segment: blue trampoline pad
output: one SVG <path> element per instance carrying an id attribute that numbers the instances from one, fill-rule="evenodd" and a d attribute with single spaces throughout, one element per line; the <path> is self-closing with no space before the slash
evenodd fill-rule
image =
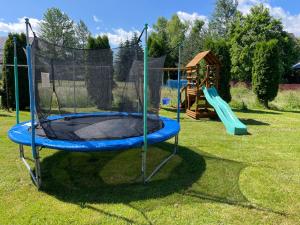
<path id="1" fill-rule="evenodd" d="M 88 124 L 88 126 L 80 127 L 76 130 L 77 134 L 85 138 L 85 136 L 91 136 L 91 139 L 81 140 L 71 140 L 52 138 L 48 138 L 47 135 L 42 135 L 39 131 L 35 137 L 36 146 L 67 151 L 84 152 L 107 151 L 120 150 L 143 146 L 143 136 L 140 130 L 136 132 L 135 123 L 138 128 L 142 120 L 141 114 L 134 114 L 115 112 L 107 112 L 103 113 L 87 113 L 69 114 L 57 116 L 51 116 L 46 120 L 49 122 L 59 122 L 66 123 L 72 119 L 72 124 L 79 119 L 82 121 L 95 117 L 99 120 L 93 124 Z M 180 130 L 180 126 L 177 121 L 164 117 L 159 117 L 159 121 L 162 126 L 157 129 L 152 128 L 152 131 L 148 129 L 147 139 L 149 144 L 153 144 L 165 141 L 177 135 Z M 31 122 L 27 121 L 14 126 L 9 130 L 8 135 L 11 140 L 19 144 L 30 146 L 31 144 Z M 127 131 L 123 138 L 118 138 L 122 134 L 122 130 Z M 148 125 L 151 118 L 151 114 L 148 117 Z M 106 133 L 112 130 L 112 133 Z M 67 128 L 66 124 L 62 125 Z M 136 117 L 140 119 L 135 119 Z"/>

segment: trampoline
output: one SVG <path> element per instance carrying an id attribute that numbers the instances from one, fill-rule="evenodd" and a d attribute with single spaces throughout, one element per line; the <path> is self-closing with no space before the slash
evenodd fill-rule
<path id="1" fill-rule="evenodd" d="M 127 113 L 95 113 L 71 114 L 60 116 L 53 116 L 49 118 L 47 122 L 51 124 L 53 131 L 60 139 L 53 137 L 49 139 L 41 128 L 37 128 L 35 142 L 36 146 L 67 151 L 85 152 L 106 151 L 115 151 L 143 146 L 143 131 L 139 130 L 143 121 L 141 115 L 131 115 Z M 148 144 L 153 144 L 165 141 L 177 135 L 180 129 L 179 124 L 174 120 L 164 117 L 160 117 L 159 122 L 148 119 L 148 136 L 147 134 Z M 8 134 L 10 139 L 18 144 L 31 146 L 31 122 L 27 121 L 16 125 L 9 130 Z M 84 120 L 84 125 L 81 123 L 76 124 L 76 119 Z"/>
<path id="2" fill-rule="evenodd" d="M 180 130 L 179 119 L 179 107 L 177 107 L 177 120 L 170 119 L 159 115 L 161 95 L 161 88 L 165 56 L 154 58 L 148 57 L 147 38 L 147 24 L 143 29 L 137 43 L 113 49 L 109 47 L 102 49 L 79 49 L 56 45 L 36 36 L 32 30 L 34 37 L 31 45 L 29 41 L 29 31 L 31 27 L 28 19 L 26 19 L 26 29 L 27 43 L 26 52 L 28 68 L 28 76 L 30 96 L 30 106 L 31 120 L 19 123 L 18 104 L 19 99 L 18 92 L 17 57 L 16 52 L 16 44 L 14 40 L 15 50 L 14 55 L 15 87 L 17 124 L 8 131 L 8 135 L 11 140 L 19 145 L 20 157 L 28 169 L 35 184 L 39 188 L 41 184 L 40 149 L 45 148 L 74 152 L 91 152 L 116 151 L 141 147 L 141 176 L 143 181 L 147 182 L 158 172 L 160 168 L 176 154 L 178 143 L 178 134 Z M 175 136 L 174 151 L 157 166 L 151 173 L 146 174 L 146 166 L 148 145 L 165 141 Z M 30 146 L 36 169 L 32 170 L 25 157 L 24 146 Z M 141 47 L 140 40 L 143 35 L 145 36 L 145 48 Z M 181 92 L 178 88 L 178 97 Z M 180 69 L 178 75 L 180 78 Z"/>

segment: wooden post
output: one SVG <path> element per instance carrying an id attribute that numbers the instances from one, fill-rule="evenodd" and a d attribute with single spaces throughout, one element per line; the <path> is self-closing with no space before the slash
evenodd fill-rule
<path id="1" fill-rule="evenodd" d="M 206 82 L 206 88 L 209 88 L 209 65 L 207 65 L 206 68 L 206 72 L 205 76 Z"/>
<path id="2" fill-rule="evenodd" d="M 220 90 L 219 84 L 220 78 L 220 65 L 216 65 L 216 84 L 215 85 L 217 90 Z"/>
<path id="3" fill-rule="evenodd" d="M 195 112 L 197 116 L 197 112 L 199 111 L 198 101 L 200 100 L 198 99 L 200 92 L 200 88 L 202 87 L 199 87 L 199 83 L 200 75 L 199 71 L 200 71 L 199 65 L 198 63 L 195 69 L 196 85 L 196 94 L 195 99 L 196 107 Z"/>

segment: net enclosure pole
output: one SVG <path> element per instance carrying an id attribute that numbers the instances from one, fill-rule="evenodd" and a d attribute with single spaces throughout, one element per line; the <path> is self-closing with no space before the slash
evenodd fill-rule
<path id="1" fill-rule="evenodd" d="M 31 125 L 31 140 L 32 154 L 35 159 L 37 156 L 36 152 L 35 139 L 35 128 L 34 130 L 35 122 L 35 103 L 34 88 L 32 72 L 31 57 L 31 50 L 29 38 L 29 19 L 27 18 L 25 19 L 26 27 L 26 40 L 27 44 L 26 49 L 27 60 L 28 68 L 28 79 L 29 83 L 30 101 L 30 105 Z"/>
<path id="2" fill-rule="evenodd" d="M 148 35 L 148 24 L 146 23 L 144 27 L 145 37 L 144 57 L 144 89 L 143 98 L 144 103 L 143 108 L 143 140 L 144 146 L 143 144 L 142 163 L 142 170 L 143 182 L 147 181 L 146 180 L 146 160 L 148 147 L 147 134 L 147 121 L 148 101 L 148 47 L 147 43 Z"/>
<path id="3" fill-rule="evenodd" d="M 181 98 L 180 94 L 181 84 L 181 51 L 182 43 L 179 44 L 178 55 L 178 64 L 177 81 L 177 121 L 180 125 L 180 102 Z M 178 133 L 175 137 L 175 144 L 174 153 L 177 153 L 178 149 Z"/>
<path id="4" fill-rule="evenodd" d="M 15 36 L 13 37 L 14 51 L 14 71 L 15 87 L 15 99 L 16 115 L 16 123 L 19 124 L 19 92 L 18 77 L 18 73 L 17 56 L 17 40 Z"/>
<path id="5" fill-rule="evenodd" d="M 35 138 L 35 96 L 34 83 L 32 70 L 31 55 L 31 49 L 29 37 L 29 29 L 30 27 L 32 31 L 32 29 L 28 18 L 25 19 L 26 29 L 26 40 L 27 44 L 26 49 L 27 62 L 28 66 L 28 79 L 29 83 L 30 101 L 31 126 L 31 145 L 32 155 L 34 159 L 35 165 L 35 172 L 32 171 L 29 165 L 26 161 L 25 157 L 22 157 L 22 160 L 26 166 L 29 171 L 32 178 L 38 189 L 40 188 L 41 184 L 41 172 L 40 165 L 39 152 L 36 147 Z"/>
<path id="6" fill-rule="evenodd" d="M 180 120 L 180 96 L 181 80 L 181 44 L 179 45 L 178 56 L 178 64 L 177 81 L 177 121 L 179 124 Z"/>

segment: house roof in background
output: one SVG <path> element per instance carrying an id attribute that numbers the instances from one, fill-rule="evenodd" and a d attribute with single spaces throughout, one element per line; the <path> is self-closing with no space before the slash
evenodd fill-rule
<path id="1" fill-rule="evenodd" d="M 7 37 L 0 37 L 0 64 L 2 64 L 3 58 L 3 53 L 4 45 L 7 39 Z"/>
<path id="2" fill-rule="evenodd" d="M 4 45 L 7 39 L 7 37 L 0 37 L 0 48 L 1 50 L 4 49 Z"/>
<path id="3" fill-rule="evenodd" d="M 293 69 L 297 70 L 300 69 L 300 62 L 292 66 L 292 70 Z"/>

